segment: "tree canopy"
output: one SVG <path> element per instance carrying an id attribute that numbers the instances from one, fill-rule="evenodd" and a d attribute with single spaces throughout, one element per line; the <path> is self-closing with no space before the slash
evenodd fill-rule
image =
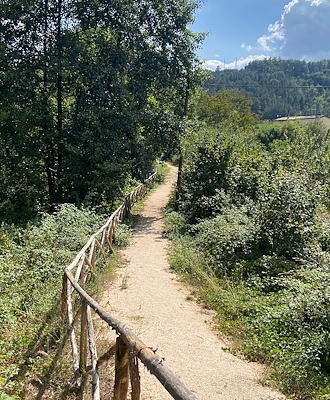
<path id="1" fill-rule="evenodd" d="M 132 179 L 144 179 L 156 157 L 164 153 L 174 152 L 178 143 L 187 87 L 193 88 L 198 67 L 195 51 L 203 35 L 194 35 L 187 27 L 193 20 L 193 14 L 200 2 L 193 0 L 146 0 L 142 1 L 118 0 L 113 2 L 89 0 L 83 2 L 71 0 L 10 0 L 0 2 L 0 137 L 0 214 L 33 211 L 59 203 L 67 202 L 95 204 L 112 203 L 121 192 L 121 188 Z"/>
<path id="2" fill-rule="evenodd" d="M 239 92 L 233 92 L 226 90 L 217 91 L 213 96 L 209 96 L 207 93 L 203 92 L 200 97 L 197 106 L 197 113 L 200 120 L 205 121 L 208 125 L 217 127 L 221 124 L 233 125 L 240 128 L 247 129 L 255 125 L 258 120 L 258 116 L 251 112 L 252 101 Z"/>

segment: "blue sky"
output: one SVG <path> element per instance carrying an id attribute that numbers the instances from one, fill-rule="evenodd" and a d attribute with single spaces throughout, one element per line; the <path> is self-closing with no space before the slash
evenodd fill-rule
<path id="1" fill-rule="evenodd" d="M 198 53 L 200 58 L 204 61 L 207 68 L 214 70 L 218 66 L 222 68 L 243 68 L 249 61 L 271 57 L 280 57 L 286 59 L 299 59 L 309 61 L 315 61 L 330 57 L 330 0 L 206 0 L 196 12 L 194 24 L 192 30 L 198 32 L 210 32 Z"/>

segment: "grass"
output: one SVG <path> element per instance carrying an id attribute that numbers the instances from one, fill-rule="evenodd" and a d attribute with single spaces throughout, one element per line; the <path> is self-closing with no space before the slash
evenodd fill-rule
<path id="1" fill-rule="evenodd" d="M 128 273 L 125 273 L 122 279 L 121 286 L 121 290 L 126 290 L 128 287 L 128 283 L 129 275 L 126 274 Z"/>

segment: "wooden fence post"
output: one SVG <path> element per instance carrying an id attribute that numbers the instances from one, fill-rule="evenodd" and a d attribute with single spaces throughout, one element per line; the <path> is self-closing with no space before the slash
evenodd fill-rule
<path id="1" fill-rule="evenodd" d="M 66 286 L 67 293 L 66 294 L 67 307 L 68 323 L 68 331 L 70 338 L 71 346 L 72 350 L 72 354 L 74 373 L 76 387 L 80 388 L 81 384 L 81 376 L 79 366 L 79 361 L 78 348 L 74 328 L 74 319 L 73 317 L 72 302 L 71 285 L 66 276 L 67 281 Z"/>
<path id="2" fill-rule="evenodd" d="M 101 253 L 102 257 L 104 261 L 105 263 L 106 261 L 106 259 L 104 249 L 102 245 L 101 245 L 97 239 L 95 239 L 95 242 Z"/>
<path id="3" fill-rule="evenodd" d="M 130 373 L 131 387 L 132 391 L 131 394 L 131 400 L 141 400 L 141 394 L 140 379 L 138 363 L 138 359 L 134 354 L 130 354 L 129 357 L 129 367 Z"/>
<path id="4" fill-rule="evenodd" d="M 95 264 L 96 255 L 95 248 L 96 242 L 96 238 L 94 238 L 94 240 L 92 242 L 88 259 L 89 259 L 89 261 L 92 266 L 92 271 L 90 272 L 93 272 Z"/>
<path id="5" fill-rule="evenodd" d="M 91 311 L 90 306 L 87 306 L 87 310 L 86 310 L 88 333 L 90 353 L 91 357 L 92 369 L 92 396 L 93 400 L 100 400 L 100 385 L 99 381 L 98 362 L 97 352 L 95 338 L 93 325 Z"/>
<path id="6" fill-rule="evenodd" d="M 116 347 L 115 370 L 115 379 L 114 396 L 114 400 L 127 400 L 128 387 L 129 381 L 129 371 L 128 354 L 128 350 L 127 346 L 119 336 L 116 340 L 116 344 L 117 348 Z"/>
<path id="7" fill-rule="evenodd" d="M 83 255 L 82 255 L 77 268 L 75 276 L 75 280 L 78 281 L 79 281 L 81 272 L 83 270 L 84 266 L 84 264 L 86 256 L 84 253 Z"/>
<path id="8" fill-rule="evenodd" d="M 113 244 L 111 243 L 116 243 L 116 234 L 115 232 L 118 221 L 118 217 L 117 215 L 113 221 L 112 230 L 112 236 L 110 240 L 111 245 Z"/>
<path id="9" fill-rule="evenodd" d="M 82 298 L 81 313 L 81 322 L 80 343 L 80 360 L 79 365 L 81 373 L 85 370 L 87 363 L 87 342 L 88 338 L 87 331 L 87 305 L 86 301 Z M 84 267 L 81 272 L 80 279 L 80 286 L 84 289 L 85 276 L 85 272 Z"/>
<path id="10" fill-rule="evenodd" d="M 110 230 L 110 234 L 111 236 L 108 236 L 107 232 L 106 235 L 106 240 L 109 250 L 110 254 L 114 253 L 113 252 L 112 243 L 111 244 L 112 240 L 112 228 Z M 110 237 L 111 237 L 111 241 L 110 242 Z"/>

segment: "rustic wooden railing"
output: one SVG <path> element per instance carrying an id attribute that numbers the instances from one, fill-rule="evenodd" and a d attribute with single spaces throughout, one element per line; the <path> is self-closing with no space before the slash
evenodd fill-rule
<path id="1" fill-rule="evenodd" d="M 68 331 L 71 344 L 75 382 L 77 387 L 81 387 L 83 372 L 92 372 L 92 400 L 100 400 L 99 367 L 115 355 L 115 369 L 114 400 L 127 400 L 128 391 L 130 382 L 132 400 L 141 400 L 140 378 L 138 360 L 142 362 L 147 368 L 161 383 L 174 399 L 181 400 L 198 400 L 185 386 L 166 366 L 163 359 L 141 341 L 131 329 L 108 313 L 104 311 L 98 303 L 90 297 L 84 289 L 87 279 L 93 274 L 97 259 L 101 256 L 105 262 L 105 252 L 113 252 L 112 244 L 115 240 L 115 227 L 126 218 L 133 204 L 140 198 L 144 196 L 152 186 L 156 178 L 156 172 L 128 195 L 122 205 L 113 213 L 104 226 L 100 228 L 98 232 L 92 235 L 86 244 L 77 255 L 73 261 L 65 270 L 63 278 L 62 311 L 67 315 Z M 91 309 L 117 333 L 116 344 L 98 358 Z M 75 327 L 80 317 L 80 337 L 78 346 Z M 88 357 L 88 346 L 90 353 L 90 365 L 87 365 Z M 80 301 L 78 309 L 76 303 L 77 297 Z"/>

